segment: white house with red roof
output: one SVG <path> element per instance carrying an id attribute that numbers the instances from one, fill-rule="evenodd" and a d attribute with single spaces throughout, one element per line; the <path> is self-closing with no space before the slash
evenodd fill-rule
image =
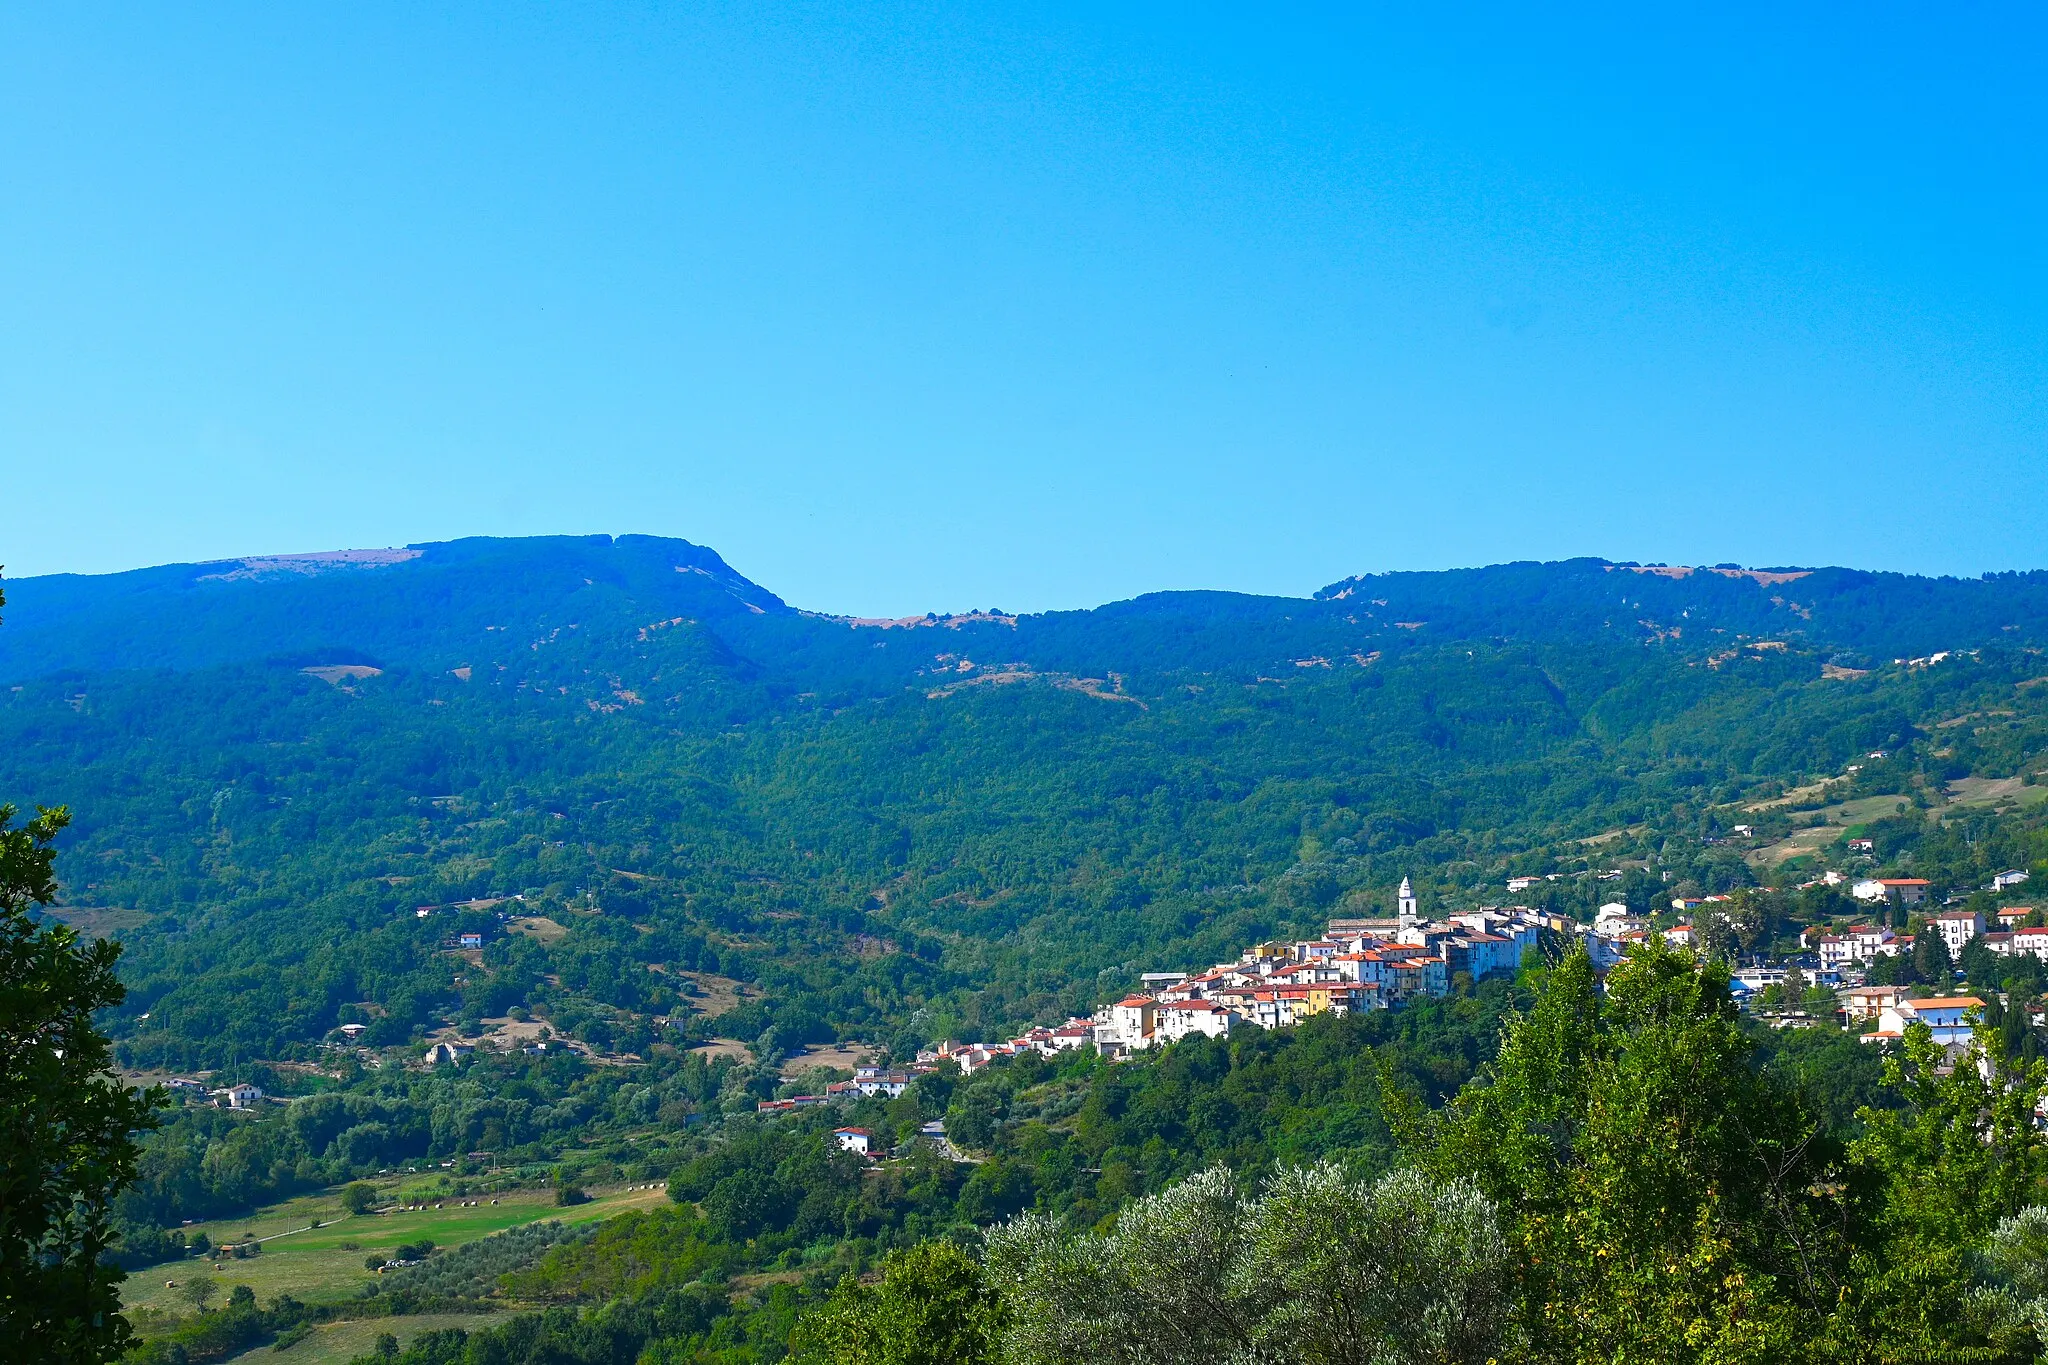
<path id="1" fill-rule="evenodd" d="M 1869 878 L 1854 883 L 1851 889 L 1852 896 L 1859 900 L 1874 902 L 1890 901 L 1895 904 L 1910 905 L 1924 901 L 1932 884 L 1928 880 L 1917 878 Z"/>

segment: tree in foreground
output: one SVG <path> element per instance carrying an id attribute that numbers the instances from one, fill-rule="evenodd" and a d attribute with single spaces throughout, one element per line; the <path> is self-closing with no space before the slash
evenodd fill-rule
<path id="1" fill-rule="evenodd" d="M 134 1177 L 138 1150 L 131 1134 L 151 1122 L 156 1097 L 129 1091 L 111 1077 L 111 1044 L 91 1023 L 94 1011 L 119 1003 L 124 993 L 113 972 L 119 946 L 105 940 L 84 941 L 69 927 L 33 922 L 28 911 L 55 899 L 52 841 L 68 821 L 63 810 L 45 810 L 17 827 L 13 807 L 0 806 L 0 1335 L 13 1358 L 65 1365 L 110 1360 L 131 1341 L 116 1291 L 123 1272 L 100 1261 L 113 1238 L 110 1201 Z"/>
<path id="2" fill-rule="evenodd" d="M 1505 1250 L 1489 1201 L 1467 1181 L 1440 1182 L 1410 1169 L 1370 1182 L 1353 1180 L 1334 1164 L 1280 1173 L 1258 1195 L 1246 1196 L 1229 1173 L 1215 1169 L 1127 1206 L 1110 1232 L 1073 1234 L 1041 1215 L 1026 1215 L 989 1234 L 989 1266 L 1010 1310 L 1005 1359 L 1017 1365 L 1253 1365 L 1388 1365 L 1392 1362 L 1473 1365 L 1495 1356 L 1505 1315 Z"/>
<path id="3" fill-rule="evenodd" d="M 1552 968 L 1530 1013 L 1509 1020 L 1497 1059 L 1437 1120 L 1389 1095 L 1425 1165 L 1444 1178 L 1471 1176 L 1501 1209 L 1515 1300 L 1508 1354 L 1527 1362 L 1832 1362 L 2033 1359 L 2048 1315 L 2048 1156 L 2035 1112 L 2048 1079 L 2042 1064 L 2008 1056 L 1988 1028 L 1974 1047 L 1944 1048 L 1916 1024 L 1885 1068 L 1897 1109 L 1860 1111 L 1853 1143 L 1829 1132 L 1792 1087 L 1759 1065 L 1730 1000 L 1725 967 L 1653 944 L 1632 952 L 1600 988 L 1582 952 Z"/>
<path id="4" fill-rule="evenodd" d="M 976 1365 L 997 1360 L 1002 1309 L 979 1264 L 950 1242 L 929 1241 L 890 1255 L 884 1262 L 879 1282 L 869 1286 L 850 1275 L 842 1279 L 822 1311 L 800 1320 L 793 1343 L 793 1359 L 819 1365 Z"/>
<path id="5" fill-rule="evenodd" d="M 1553 967 L 1530 1014 L 1509 1020 L 1495 1064 L 1460 1095 L 1424 1147 L 1427 1164 L 1440 1175 L 1473 1177 L 1501 1208 L 1516 1278 L 1515 1356 L 1529 1361 L 1760 1361 L 1793 1358 L 1802 1331 L 1825 1319 L 1841 1289 L 1844 1253 L 1829 1174 L 1837 1157 L 1790 1090 L 1758 1070 L 1729 993 L 1725 967 L 1653 945 L 1633 952 L 1609 975 L 1604 996 L 1582 951 Z"/>

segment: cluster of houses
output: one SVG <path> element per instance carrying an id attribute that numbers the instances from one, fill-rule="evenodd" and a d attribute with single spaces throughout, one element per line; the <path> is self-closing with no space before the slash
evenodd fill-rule
<path id="1" fill-rule="evenodd" d="M 760 1102 L 761 1113 L 782 1112 L 854 1097 L 896 1097 L 921 1075 L 948 1064 L 968 1075 L 1005 1058 L 1086 1050 L 1114 1061 L 1193 1036 L 1227 1038 L 1239 1024 L 1281 1029 L 1322 1013 L 1341 1014 L 1395 1008 L 1413 999 L 1444 995 L 1459 973 L 1474 981 L 1518 970 L 1531 949 L 1577 939 L 1602 972 L 1653 936 L 1679 947 L 1699 946 L 1690 922 L 1659 929 L 1621 903 L 1602 905 L 1592 925 L 1522 906 L 1481 909 L 1422 919 L 1409 879 L 1403 878 L 1393 919 L 1331 920 L 1322 938 L 1258 943 L 1237 958 L 1198 973 L 1156 972 L 1141 976 L 1140 989 L 1084 1018 L 1034 1028 L 1002 1043 L 945 1042 L 920 1053 L 908 1069 L 859 1068 L 852 1080 L 832 1083 L 824 1093 Z M 1903 986 L 1853 986 L 1839 993 L 1848 1021 L 1877 1024 L 1863 1041 L 1897 1041 L 1914 1022 L 1927 1024 L 1939 1044 L 1964 1046 L 1971 1038 L 1970 1012 L 1984 1006 L 1974 995 L 1913 999 Z M 2001 908 L 1991 922 L 1973 910 L 1944 911 L 1924 921 L 1955 958 L 1972 939 L 2001 955 L 2030 954 L 2048 963 L 2048 927 L 2027 928 L 2034 907 Z M 1838 931 L 1811 930 L 1805 946 L 1818 952 L 1823 982 L 1840 983 L 1842 972 L 1911 951 L 1914 938 L 1880 925 L 1858 925 Z M 1854 884 L 1856 898 L 1904 906 L 1924 903 L 1930 883 L 1916 878 L 1882 878 Z M 1738 994 L 1752 994 L 1784 976 L 1782 968 L 1751 968 L 1733 982 Z M 872 1133 L 848 1127 L 834 1133 L 840 1148 L 869 1157 L 877 1151 Z M 1728 897 L 1708 896 L 1672 901 L 1673 909 L 1686 912 Z M 2026 879 L 2016 872 L 2000 878 L 2000 889 Z"/>
<path id="2" fill-rule="evenodd" d="M 781 1113 L 855 1097 L 896 1097 L 924 1073 L 949 1065 L 968 1075 L 997 1061 L 1033 1052 L 1048 1056 L 1084 1049 L 1113 1060 L 1193 1036 L 1226 1038 L 1241 1023 L 1281 1029 L 1322 1013 L 1343 1014 L 1393 1008 L 1415 998 L 1444 995 L 1459 972 L 1475 980 L 1518 970 L 1525 954 L 1549 935 L 1586 932 L 1567 918 L 1522 908 L 1469 910 L 1434 922 L 1420 917 L 1411 883 L 1402 879 L 1395 918 L 1384 920 L 1331 920 L 1322 939 L 1263 942 L 1202 973 L 1158 972 L 1143 975 L 1140 990 L 1088 1016 L 1034 1028 L 1005 1042 L 966 1044 L 948 1041 L 920 1053 L 909 1069 L 858 1068 L 853 1079 L 829 1084 L 824 1093 L 760 1101 L 758 1113 Z M 850 1151 L 859 1131 L 848 1129 L 840 1144 Z"/>
<path id="3" fill-rule="evenodd" d="M 2000 956 L 2031 956 L 2048 963 L 2048 928 L 2025 926 L 2034 913 L 2033 906 L 2010 906 L 1999 909 L 1990 921 L 1977 911 L 1959 910 L 1943 911 L 1925 920 L 1928 930 L 1938 932 L 1952 961 L 1971 940 L 1981 938 L 1985 948 Z M 1849 967 L 1867 967 L 1882 957 L 1893 957 L 1912 952 L 1915 936 L 1897 933 L 1887 926 L 1863 924 L 1832 932 L 1808 930 L 1807 945 L 1817 950 L 1823 971 L 1837 971 Z"/>
<path id="4" fill-rule="evenodd" d="M 853 1098 L 896 1098 L 913 1084 L 917 1076 L 937 1070 L 936 1057 L 929 1061 L 921 1053 L 919 1063 L 906 1070 L 867 1065 L 858 1066 L 852 1079 L 828 1084 L 823 1095 L 805 1095 L 758 1102 L 756 1111 L 763 1114 L 780 1113 Z"/>
<path id="5" fill-rule="evenodd" d="M 1916 1022 L 1928 1025 L 1934 1042 L 1946 1046 L 1968 1045 L 1974 1035 L 1968 1012 L 1983 1009 L 1986 1002 L 1975 996 L 1954 996 L 1912 999 L 1907 987 L 1891 985 L 1852 987 L 1839 993 L 1843 1014 L 1851 1025 L 1876 1020 L 1877 1028 L 1859 1035 L 1862 1042 L 1894 1042 L 1903 1038 L 1907 1027 Z"/>
<path id="6" fill-rule="evenodd" d="M 1268 1029 L 1286 1027 L 1322 1013 L 1343 1014 L 1395 1008 L 1413 999 L 1443 995 L 1460 972 L 1475 981 L 1520 969 L 1524 954 L 1550 936 L 1586 931 L 1567 918 L 1520 907 L 1461 912 L 1436 921 L 1421 918 L 1410 880 L 1403 878 L 1397 897 L 1397 917 L 1383 920 L 1331 920 L 1320 939 L 1259 943 L 1230 961 L 1198 973 L 1154 972 L 1141 977 L 1141 989 L 1085 1018 L 1072 1018 L 1061 1025 L 1035 1028 L 1004 1043 L 966 1045 L 949 1042 L 918 1056 L 921 1064 L 951 1063 L 968 1074 L 997 1060 L 1031 1051 L 1047 1055 L 1085 1048 L 1113 1060 L 1193 1036 L 1228 1037 L 1235 1026 L 1249 1022 Z"/>

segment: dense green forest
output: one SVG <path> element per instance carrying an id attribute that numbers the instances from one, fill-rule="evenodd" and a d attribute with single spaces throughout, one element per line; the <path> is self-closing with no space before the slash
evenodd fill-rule
<path id="1" fill-rule="evenodd" d="M 1901 794 L 1922 813 L 1959 777 L 2030 777 L 2048 741 L 2036 575 L 1966 582 L 1822 571 L 1787 581 L 1702 571 L 1680 578 L 1589 561 L 1347 581 L 1312 601 L 1176 593 L 1086 612 L 864 627 L 792 610 L 697 546 L 645 538 L 434 545 L 399 563 L 304 572 L 259 562 L 15 583 L 0 643 L 0 795 L 73 808 L 63 895 L 120 930 L 130 999 L 112 1025 L 131 1063 L 194 1067 L 301 1058 L 341 1022 L 368 1022 L 375 1045 L 522 1007 L 603 1048 L 641 1052 L 658 1018 L 693 1014 L 684 972 L 730 978 L 751 988 L 715 1031 L 777 1047 L 847 1036 L 896 1044 L 979 1033 L 1088 1006 L 1142 970 L 1200 965 L 1264 935 L 1380 904 L 1403 874 L 1441 905 L 1496 901 L 1506 874 L 1559 872 L 1546 897 L 1580 912 L 1618 891 L 1648 907 L 1666 885 L 1721 890 L 1758 881 L 1759 867 L 1725 840 L 1737 822 L 1789 833 L 1798 812 L 1744 808 L 1815 778 L 1844 777 L 1843 793 Z M 2024 803 L 1900 821 L 1880 832 L 1887 856 L 1958 886 L 2046 852 Z M 560 938 L 504 933 L 507 909 L 559 923 Z M 1889 663 L 1871 647 L 1951 650 L 1936 666 Z M 480 965 L 443 951 L 464 930 L 487 936 Z"/>

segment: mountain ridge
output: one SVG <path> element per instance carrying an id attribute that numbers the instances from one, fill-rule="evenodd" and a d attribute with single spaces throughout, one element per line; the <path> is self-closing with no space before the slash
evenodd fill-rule
<path id="1" fill-rule="evenodd" d="M 699 622 L 769 676 L 797 689 L 852 682 L 862 688 L 909 683 L 907 641 L 927 626 L 945 629 L 967 649 L 1012 650 L 1011 662 L 1076 672 L 1196 669 L 1254 674 L 1307 659 L 1362 656 L 1417 640 L 1611 638 L 1690 649 L 1776 636 L 1799 641 L 1844 665 L 1993 644 L 2048 646 L 2048 571 L 1943 579 L 1856 569 L 1646 565 L 1589 558 L 1349 576 L 1304 597 L 1171 588 L 1085 609 L 1013 614 L 988 609 L 900 618 L 865 618 L 805 611 L 734 569 L 713 548 L 644 534 L 511 538 L 478 537 L 397 547 L 235 558 L 98 575 L 54 575 L 7 580 L 6 630 L 0 632 L 0 680 L 13 683 L 69 670 L 182 669 L 334 654 L 332 661 L 456 667 L 504 642 L 489 636 L 561 630 L 631 632 L 680 618 Z M 881 646 L 889 664 L 865 656 L 859 631 L 901 632 Z"/>

